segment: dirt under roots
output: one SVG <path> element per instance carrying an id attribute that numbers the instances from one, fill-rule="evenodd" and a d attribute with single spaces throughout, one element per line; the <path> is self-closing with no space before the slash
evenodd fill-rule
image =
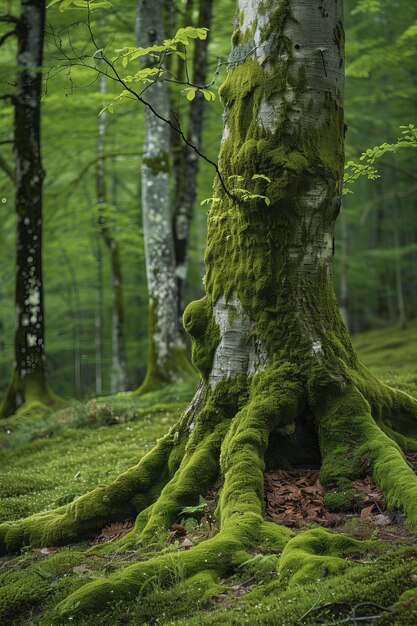
<path id="1" fill-rule="evenodd" d="M 264 514 L 264 466 L 283 468 L 320 464 L 320 477 L 326 491 L 327 509 L 341 511 L 351 508 L 355 498 L 354 480 L 370 473 L 382 489 L 388 506 L 402 509 L 410 525 L 417 526 L 417 478 L 403 454 L 417 451 L 417 401 L 406 394 L 383 385 L 361 366 L 342 381 L 317 366 L 314 375 L 306 379 L 299 367 L 288 363 L 270 366 L 250 379 L 239 377 L 217 383 L 213 388 L 201 382 L 193 400 L 178 422 L 139 463 L 106 487 L 99 487 L 65 506 L 18 521 L 0 524 L 0 548 L 3 553 L 19 550 L 23 546 L 64 545 L 92 534 L 110 522 L 135 517 L 134 529 L 118 541 L 118 550 L 152 546 L 161 531 L 168 530 L 184 507 L 196 504 L 219 478 L 223 479 L 216 512 L 219 532 L 191 548 L 139 561 L 107 577 L 88 582 L 62 600 L 56 608 L 57 620 L 99 613 L 112 604 L 135 598 L 146 580 L 157 577 L 162 587 L 172 585 L 172 567 L 189 583 L 200 581 L 206 586 L 216 586 L 221 577 L 229 574 L 248 560 L 254 547 L 280 554 L 277 565 L 281 578 L 290 587 L 316 579 L 325 570 L 330 575 L 343 572 L 353 564 L 345 557 L 371 549 L 369 541 L 361 541 L 317 527 L 294 535 L 289 528 L 266 520 Z M 106 546 L 95 546 L 90 550 L 105 550 Z"/>

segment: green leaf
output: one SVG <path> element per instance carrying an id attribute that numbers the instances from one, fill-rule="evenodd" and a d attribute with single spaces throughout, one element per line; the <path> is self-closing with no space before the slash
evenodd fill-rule
<path id="1" fill-rule="evenodd" d="M 192 101 L 195 99 L 196 91 L 197 91 L 196 88 L 190 88 L 186 90 L 186 96 L 187 100 L 191 102 Z"/>
<path id="2" fill-rule="evenodd" d="M 269 183 L 273 182 L 272 181 L 270 178 L 263 174 L 255 174 L 252 176 L 252 180 L 261 179 L 262 179 L 268 182 Z"/>

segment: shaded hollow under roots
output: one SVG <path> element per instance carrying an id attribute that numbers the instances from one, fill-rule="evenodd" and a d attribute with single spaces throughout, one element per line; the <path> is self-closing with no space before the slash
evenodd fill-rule
<path id="1" fill-rule="evenodd" d="M 276 561 L 281 577 L 291 585 L 319 576 L 324 569 L 331 574 L 353 566 L 343 556 L 368 548 L 368 544 L 315 527 L 292 537 L 290 529 L 264 520 L 263 474 L 265 467 L 265 455 L 269 442 L 290 441 L 297 433 L 294 426 L 301 416 L 309 415 L 310 433 L 313 424 L 321 455 L 321 477 L 323 484 L 338 496 L 338 507 L 343 509 L 345 497 L 351 505 L 352 481 L 363 473 L 371 473 L 382 488 L 389 506 L 402 508 L 411 524 L 417 525 L 417 477 L 405 460 L 402 450 L 416 451 L 417 401 L 406 394 L 383 385 L 362 367 L 342 382 L 316 368 L 314 377 L 306 378 L 299 367 L 287 363 L 270 366 L 255 376 L 223 380 L 214 386 L 201 383 L 192 402 L 179 421 L 139 463 L 105 487 L 100 487 L 65 506 L 15 522 L 5 522 L 0 527 L 1 552 L 12 552 L 23 546 L 61 545 L 89 535 L 111 521 L 123 519 L 126 515 L 136 515 L 135 527 L 119 544 L 120 549 L 151 545 L 160 532 L 168 529 L 184 506 L 195 504 L 220 477 L 224 479 L 216 513 L 220 530 L 217 535 L 198 544 L 189 550 L 165 554 L 132 565 L 106 578 L 86 583 L 57 606 L 58 617 L 100 612 L 110 603 L 136 598 L 146 579 L 155 575 L 162 586 L 173 584 L 172 567 L 187 581 L 201 580 L 210 585 L 248 559 L 248 552 L 256 546 L 283 553 Z M 276 445 L 275 465 L 280 466 L 280 446 Z M 270 445 L 268 455 L 275 455 Z"/>

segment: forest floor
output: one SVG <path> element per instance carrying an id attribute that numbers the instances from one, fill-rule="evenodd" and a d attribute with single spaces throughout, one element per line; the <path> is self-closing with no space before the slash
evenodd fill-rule
<path id="1" fill-rule="evenodd" d="M 362 495 L 362 502 L 354 511 L 339 513 L 327 511 L 323 499 L 323 491 L 316 470 L 284 471 L 266 472 L 265 488 L 266 518 L 291 527 L 294 533 L 317 526 L 359 539 L 374 539 L 371 549 L 349 557 L 349 566 L 344 574 L 332 576 L 324 570 L 320 579 L 288 588 L 279 578 L 276 554 L 256 550 L 240 570 L 207 591 L 198 584 L 185 584 L 179 571 L 173 565 L 171 587 L 162 589 L 158 580 L 147 580 L 138 591 L 138 598 L 94 619 L 65 621 L 73 624 L 109 626 L 123 625 L 230 626 L 244 624 L 269 624 L 274 626 L 304 624 L 338 624 L 417 625 L 417 572 L 417 536 L 407 525 L 400 511 L 387 511 L 381 491 L 368 476 L 357 482 L 356 488 Z M 15 519 L 69 502 L 100 484 L 107 483 L 134 464 L 177 419 L 192 395 L 193 387 L 168 387 L 162 392 L 147 395 L 139 399 L 114 397 L 72 404 L 56 412 L 25 414 L 9 419 L 1 425 L 0 438 L 0 521 Z M 18 556 L 0 558 L 0 625 L 45 626 L 54 623 L 54 608 L 59 601 L 91 579 L 107 575 L 139 559 L 186 549 L 217 532 L 214 514 L 219 484 L 198 505 L 184 509 L 176 524 L 145 554 L 132 550 L 119 550 L 117 540 L 132 528 L 132 520 L 124 519 L 107 527 L 88 540 L 71 547 L 24 548 Z M 390 329 L 369 332 L 355 338 L 354 343 L 364 363 L 385 382 L 417 396 L 417 323 L 411 323 L 406 330 Z M 408 461 L 417 469 L 417 455 L 409 454 Z"/>

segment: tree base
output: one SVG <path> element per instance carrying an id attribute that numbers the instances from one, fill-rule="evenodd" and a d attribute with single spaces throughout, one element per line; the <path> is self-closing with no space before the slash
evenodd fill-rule
<path id="1" fill-rule="evenodd" d="M 407 463 L 401 450 L 417 451 L 417 401 L 406 394 L 383 385 L 361 366 L 342 381 L 338 381 L 322 367 L 315 367 L 310 378 L 305 377 L 300 368 L 288 363 L 280 366 L 272 365 L 250 379 L 243 377 L 221 381 L 212 387 L 201 383 L 194 399 L 179 421 L 138 464 L 106 487 L 101 487 L 58 509 L 0 526 L 0 544 L 2 552 L 17 550 L 24 545 L 38 546 L 61 545 L 90 534 L 110 522 L 136 515 L 135 527 L 119 544 L 120 549 L 152 545 L 160 532 L 168 530 L 184 506 L 195 505 L 220 476 L 224 479 L 216 513 L 220 530 L 218 534 L 188 550 L 159 556 L 132 565 L 107 578 L 87 583 L 64 600 L 57 609 L 60 618 L 103 610 L 108 604 L 136 597 L 145 579 L 157 576 L 161 585 L 169 585 L 173 564 L 186 580 L 204 579 L 214 585 L 218 578 L 247 561 L 253 548 L 259 546 L 282 552 L 277 567 L 290 586 L 321 576 L 323 569 L 330 574 L 346 570 L 351 564 L 343 557 L 370 547 L 365 543 L 315 527 L 292 538 L 290 530 L 264 519 L 264 469 L 269 457 L 290 463 L 291 456 L 283 457 L 284 443 L 293 437 L 293 442 L 315 434 L 309 459 L 321 459 L 321 481 L 332 493 L 349 494 L 354 478 L 371 473 L 383 490 L 389 506 L 403 509 L 410 523 L 417 527 L 417 477 Z"/>
<path id="2" fill-rule="evenodd" d="M 57 406 L 63 402 L 64 400 L 52 392 L 46 380 L 45 374 L 39 371 L 22 378 L 17 371 L 14 371 L 3 401 L 0 407 L 0 420 L 27 411 L 37 411 Z"/>

